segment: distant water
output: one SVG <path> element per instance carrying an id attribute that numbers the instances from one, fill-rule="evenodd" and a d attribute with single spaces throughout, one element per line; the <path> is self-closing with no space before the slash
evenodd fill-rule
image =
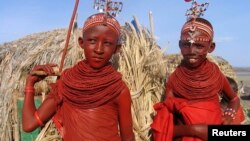
<path id="1" fill-rule="evenodd" d="M 237 76 L 244 76 L 242 77 L 246 76 L 244 77 L 250 77 L 250 73 L 236 73 Z"/>

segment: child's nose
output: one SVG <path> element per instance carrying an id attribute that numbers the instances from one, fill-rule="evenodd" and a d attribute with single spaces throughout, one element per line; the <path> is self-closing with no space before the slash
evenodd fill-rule
<path id="1" fill-rule="evenodd" d="M 195 53 L 196 52 L 196 48 L 195 45 L 191 44 L 189 50 L 190 48 L 190 53 Z"/>
<path id="2" fill-rule="evenodd" d="M 95 47 L 95 52 L 99 54 L 103 53 L 103 46 L 102 42 L 98 42 Z"/>

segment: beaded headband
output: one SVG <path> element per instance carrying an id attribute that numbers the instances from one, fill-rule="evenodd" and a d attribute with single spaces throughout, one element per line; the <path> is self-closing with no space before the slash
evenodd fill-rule
<path id="1" fill-rule="evenodd" d="M 191 8 L 187 10 L 186 14 L 187 18 L 188 21 L 186 22 L 182 28 L 181 33 L 181 35 L 184 33 L 188 33 L 189 35 L 189 37 L 185 37 L 181 36 L 181 39 L 182 40 L 186 40 L 190 42 L 190 43 L 194 43 L 196 41 L 211 41 L 209 40 L 213 39 L 214 33 L 212 27 L 201 21 L 195 20 L 198 18 L 199 18 L 204 15 L 204 10 L 205 12 L 207 8 L 209 4 L 210 3 L 205 3 L 200 5 L 194 0 L 192 0 L 192 4 Z M 198 38 L 196 37 L 202 33 L 204 33 L 208 36 L 206 37 L 202 37 Z"/>
<path id="2" fill-rule="evenodd" d="M 91 27 L 98 25 L 105 25 L 109 27 L 113 30 L 119 35 L 120 35 L 120 28 L 121 28 L 119 23 L 114 17 L 118 15 L 119 11 L 120 13 L 123 5 L 122 2 L 113 2 L 109 0 L 95 0 L 94 4 L 94 8 L 100 11 L 102 13 L 95 14 L 89 17 L 85 22 L 83 28 L 83 32 L 90 28 Z"/>

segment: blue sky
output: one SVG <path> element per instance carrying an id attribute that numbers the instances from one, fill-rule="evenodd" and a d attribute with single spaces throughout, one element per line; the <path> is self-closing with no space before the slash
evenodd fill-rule
<path id="1" fill-rule="evenodd" d="M 0 44 L 18 39 L 30 34 L 40 32 L 61 28 L 67 28 L 70 20 L 74 5 L 75 0 L 1 0 L 0 5 Z M 248 0 L 233 1 L 229 0 L 196 0 L 199 3 L 209 2 L 209 6 L 203 17 L 209 20 L 214 25 L 216 48 L 213 54 L 221 56 L 234 66 L 243 67 L 250 67 L 250 53 L 249 49 L 250 45 L 250 1 Z M 153 11 L 154 31 L 158 43 L 162 48 L 166 49 L 166 53 L 179 53 L 178 41 L 181 27 L 186 20 L 185 13 L 187 9 L 191 7 L 191 3 L 187 3 L 182 0 L 119 0 L 123 2 L 123 9 L 117 18 L 122 25 L 126 22 L 130 22 L 133 18 L 134 15 L 144 27 L 149 27 L 149 11 Z M 93 9 L 93 4 L 94 0 L 80 0 L 78 11 L 78 25 L 82 26 L 84 20 L 89 16 L 97 12 L 97 11 Z"/>

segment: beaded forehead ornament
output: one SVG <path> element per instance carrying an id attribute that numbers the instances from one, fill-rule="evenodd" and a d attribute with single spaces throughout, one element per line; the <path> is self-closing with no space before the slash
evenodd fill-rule
<path id="1" fill-rule="evenodd" d="M 191 8 L 187 10 L 186 14 L 187 18 L 187 22 L 184 25 L 181 31 L 181 34 L 186 33 L 190 34 L 189 35 L 187 38 L 183 36 L 182 35 L 181 40 L 186 40 L 190 42 L 190 43 L 194 43 L 196 41 L 210 41 L 210 39 L 213 39 L 213 28 L 208 25 L 200 21 L 195 20 L 198 18 L 199 18 L 204 15 L 204 10 L 205 12 L 207 8 L 209 4 L 210 3 L 199 4 L 194 0 L 192 0 L 192 4 Z M 204 33 L 207 35 L 207 38 L 203 37 L 204 38 L 196 38 L 199 34 Z"/>
<path id="2" fill-rule="evenodd" d="M 119 12 L 121 12 L 123 4 L 121 3 L 123 2 L 114 2 L 110 0 L 95 0 L 94 3 L 94 8 L 100 12 L 101 13 L 95 14 L 91 16 L 85 21 L 83 29 L 83 32 L 87 29 L 94 26 L 99 25 L 104 25 L 108 26 L 112 29 L 119 35 L 120 35 L 120 25 L 118 21 L 113 17 L 115 17 L 117 16 Z"/>

